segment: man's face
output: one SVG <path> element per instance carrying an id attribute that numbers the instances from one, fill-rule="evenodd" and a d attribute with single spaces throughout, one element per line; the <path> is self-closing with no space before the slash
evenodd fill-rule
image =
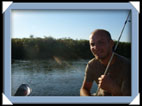
<path id="1" fill-rule="evenodd" d="M 91 51 L 96 58 L 97 59 L 101 59 L 102 60 L 106 58 L 111 54 L 113 45 L 112 40 L 108 40 L 106 37 L 106 36 L 100 34 L 97 34 L 93 35 L 90 39 L 90 47 Z"/>

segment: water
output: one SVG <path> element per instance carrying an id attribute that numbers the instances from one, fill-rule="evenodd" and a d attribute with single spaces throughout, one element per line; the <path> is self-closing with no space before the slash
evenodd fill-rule
<path id="1" fill-rule="evenodd" d="M 32 96 L 79 96 L 80 94 L 80 88 L 82 84 L 84 77 L 84 73 L 86 65 L 88 61 L 89 60 L 71 61 L 61 61 L 49 60 L 31 61 L 24 61 L 16 60 L 12 65 L 12 70 L 11 68 L 12 74 L 12 80 L 11 78 L 12 86 L 12 95 L 14 95 L 18 87 L 23 83 L 28 84 L 32 89 L 32 93 L 29 95 Z M 96 84 L 94 84 L 92 89 L 91 91 L 92 93 L 95 92 L 96 88 Z"/>

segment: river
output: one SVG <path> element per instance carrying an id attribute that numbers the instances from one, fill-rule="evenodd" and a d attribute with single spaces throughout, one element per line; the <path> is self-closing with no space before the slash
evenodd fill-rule
<path id="1" fill-rule="evenodd" d="M 28 84 L 32 90 L 32 94 L 31 92 L 30 96 L 79 96 L 80 90 L 84 77 L 85 68 L 88 61 L 88 60 L 71 61 L 67 61 L 49 60 L 38 60 L 34 61 L 26 60 L 15 60 L 13 64 L 12 65 L 11 71 L 12 73 L 11 80 L 12 96 L 13 96 L 20 85 L 24 83 L 24 84 Z M 96 85 L 94 82 L 91 92 L 94 93 L 96 89 Z"/>

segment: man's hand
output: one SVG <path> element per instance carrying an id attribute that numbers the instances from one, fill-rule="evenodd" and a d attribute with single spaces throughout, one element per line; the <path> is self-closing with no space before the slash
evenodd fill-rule
<path id="1" fill-rule="evenodd" d="M 111 78 L 109 74 L 107 75 L 100 75 L 102 76 L 97 79 L 99 80 L 98 87 L 99 87 L 103 89 L 104 90 L 108 91 L 110 93 L 114 92 L 112 91 L 115 84 L 113 80 Z"/>
<path id="2" fill-rule="evenodd" d="M 114 80 L 112 80 L 112 77 L 111 79 L 110 74 L 106 75 L 100 75 L 102 76 L 98 78 L 99 81 L 98 86 L 104 90 L 105 90 L 112 94 L 112 96 L 122 96 L 122 94 L 121 89 L 117 83 L 116 84 Z"/>

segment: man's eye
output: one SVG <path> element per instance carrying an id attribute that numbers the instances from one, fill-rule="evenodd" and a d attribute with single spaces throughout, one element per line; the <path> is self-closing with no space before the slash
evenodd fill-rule
<path id="1" fill-rule="evenodd" d="M 96 43 L 91 43 L 91 46 L 94 46 L 95 44 Z"/>
<path id="2" fill-rule="evenodd" d="M 99 42 L 99 45 L 103 45 L 105 43 L 103 42 Z"/>

